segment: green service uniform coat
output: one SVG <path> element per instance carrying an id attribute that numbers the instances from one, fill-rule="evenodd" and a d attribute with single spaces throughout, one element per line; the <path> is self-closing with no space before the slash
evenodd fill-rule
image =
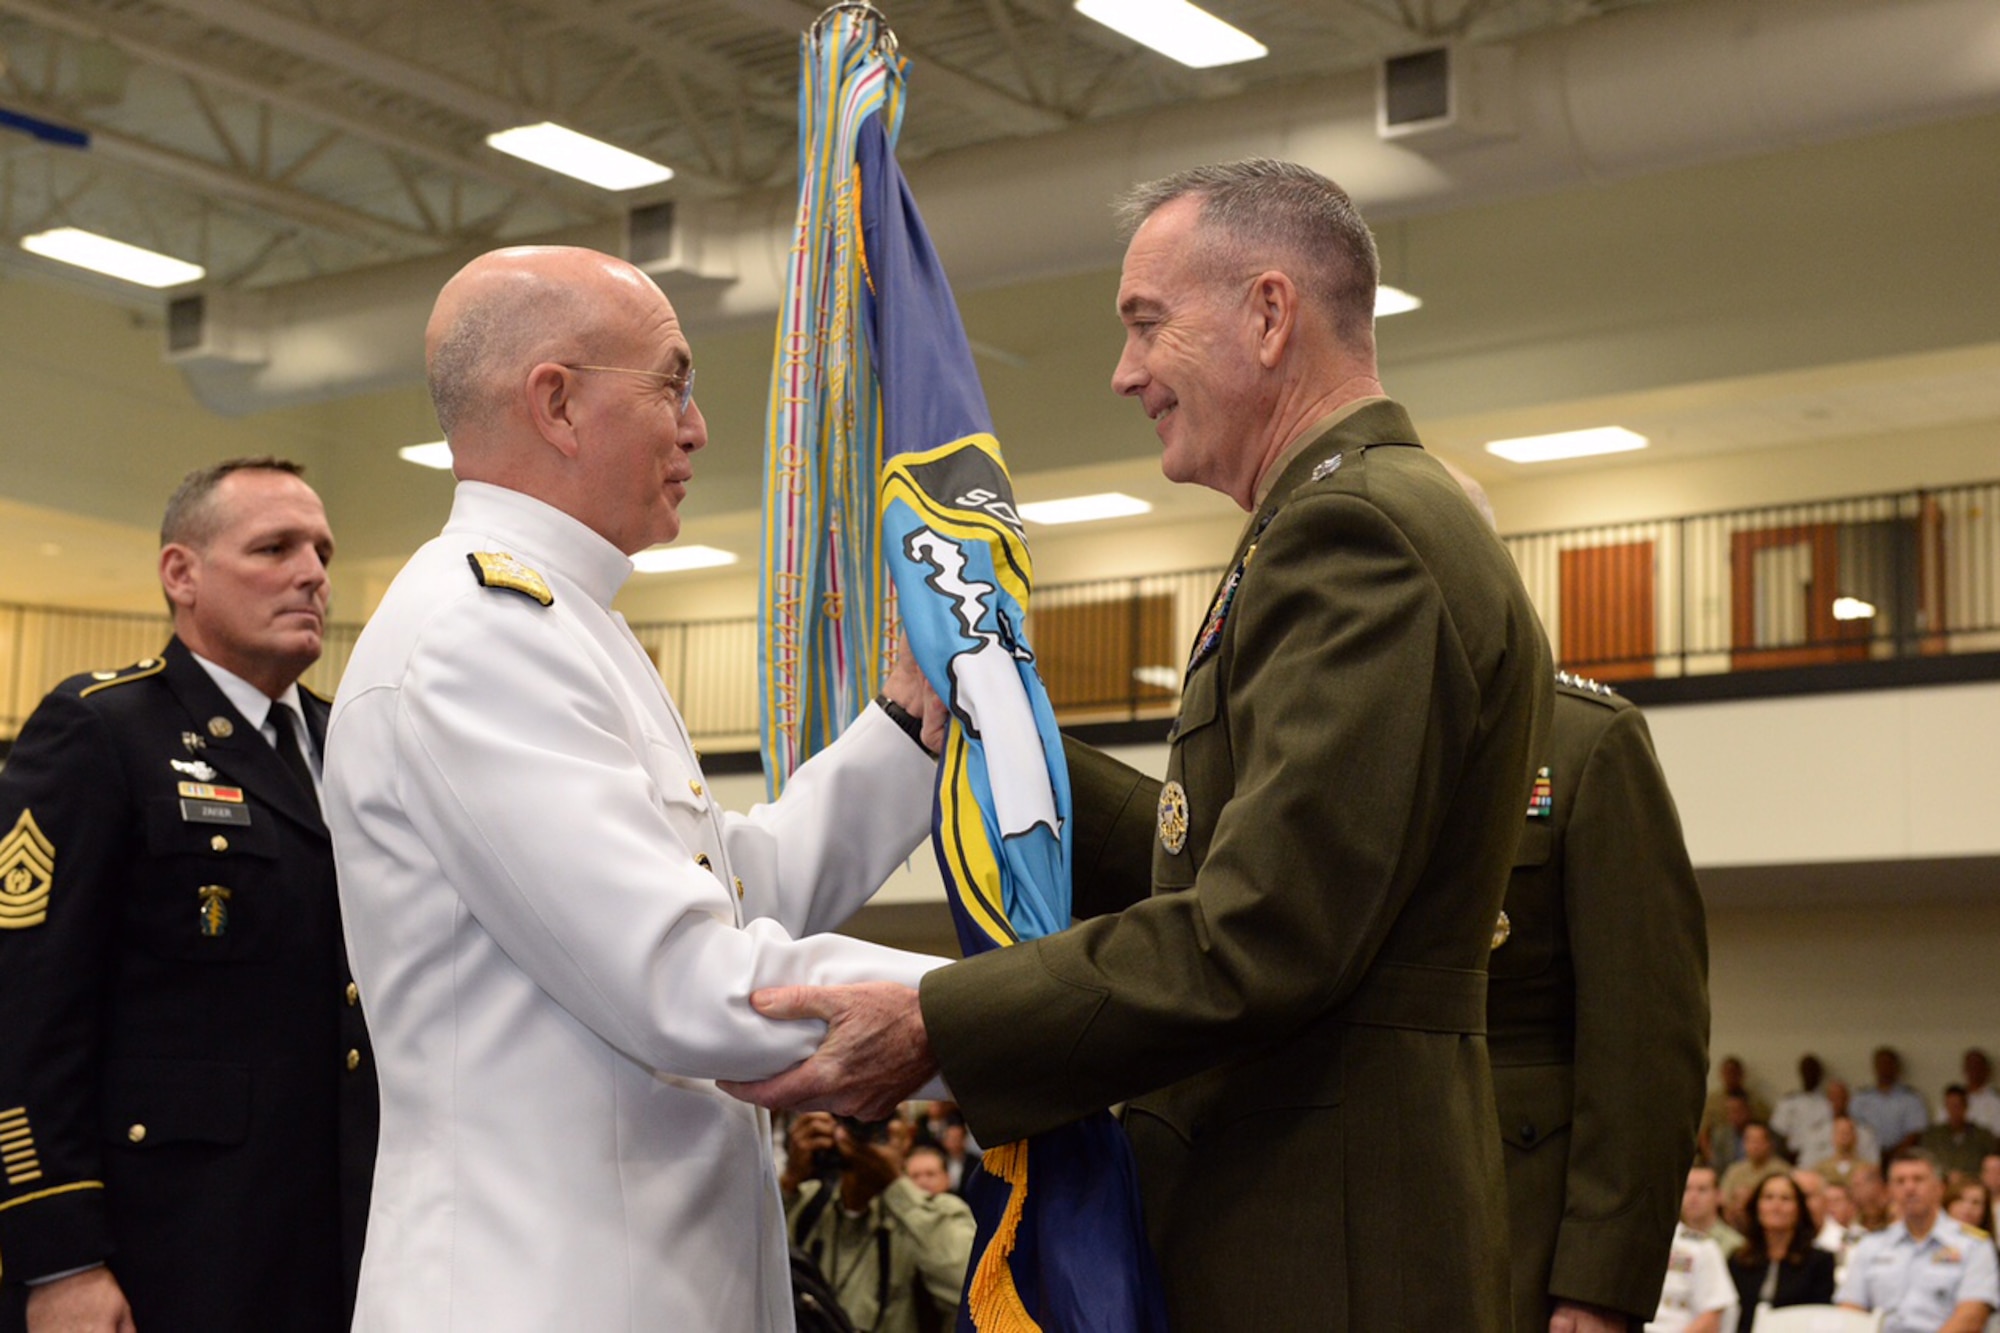
<path id="1" fill-rule="evenodd" d="M 1531 802 L 1490 964 L 1488 1031 L 1510 1203 L 1515 1333 L 1546 1333 L 1553 1297 L 1624 1311 L 1640 1324 L 1655 1314 L 1702 1106 L 1709 1021 L 1705 916 L 1673 803 L 1640 710 L 1604 687 L 1565 676 L 1558 681 L 1546 770 Z"/>
<path id="2" fill-rule="evenodd" d="M 349 1326 L 379 1124 L 374 1066 L 345 960 L 331 846 L 317 803 L 179 640 L 130 670 L 74 677 L 48 695 L 28 721 L 0 773 L 0 1097 L 5 1168 L 0 1194 L 0 1331 L 20 1317 L 21 1282 L 108 1260 L 142 1331 L 335 1333 Z M 300 690 L 306 724 L 316 744 L 324 737 L 328 705 Z"/>
<path id="3" fill-rule="evenodd" d="M 1305 447 L 1285 469 L 1252 519 L 1192 657 L 1163 786 L 1082 747 L 1071 747 L 1078 914 L 1135 899 L 1124 911 L 928 974 L 920 992 L 931 1045 L 976 1134 L 988 1145 L 1020 1138 L 1122 1100 L 1174 1329 L 1488 1333 L 1506 1324 L 1505 1202 L 1484 1033 L 1487 952 L 1551 702 L 1552 667 L 1539 623 L 1506 552 L 1440 465 L 1421 450 L 1403 409 L 1386 401 L 1365 406 Z"/>

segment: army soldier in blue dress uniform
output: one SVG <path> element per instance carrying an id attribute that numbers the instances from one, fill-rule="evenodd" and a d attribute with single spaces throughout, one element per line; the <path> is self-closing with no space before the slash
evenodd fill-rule
<path id="1" fill-rule="evenodd" d="M 332 539 L 320 501 L 290 462 L 238 459 L 190 475 L 168 504 L 159 573 L 173 613 L 175 635 L 159 657 L 66 680 L 36 708 L 0 771 L 0 1212 L 0 1280 L 9 1289 L 2 1324 L 93 1330 L 305 1331 L 347 1328 L 373 1161 L 377 1107 L 372 1063 L 344 956 L 332 857 L 317 794 L 317 760 L 328 704 L 295 684 L 321 653 Z"/>

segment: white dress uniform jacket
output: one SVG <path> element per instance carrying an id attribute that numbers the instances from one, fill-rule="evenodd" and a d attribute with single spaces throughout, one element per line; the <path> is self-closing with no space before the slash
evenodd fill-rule
<path id="1" fill-rule="evenodd" d="M 761 1079 L 806 1058 L 824 1032 L 822 1023 L 771 1023 L 752 1012 L 747 995 L 760 986 L 883 979 L 912 984 L 939 961 L 818 933 L 846 918 L 926 836 L 933 766 L 893 721 L 871 706 L 836 746 L 795 773 L 780 801 L 738 817 L 711 804 L 683 724 L 650 660 L 609 602 L 632 568 L 615 548 L 571 517 L 516 491 L 463 482 L 445 531 L 411 558 L 362 634 L 339 691 L 326 747 L 325 788 L 353 967 L 374 1031 L 383 1101 L 381 1140 L 355 1328 L 366 1333 L 791 1330 L 786 1240 L 766 1116 L 716 1089 L 711 1079 Z M 529 569 L 528 592 L 481 585 L 468 555 L 506 552 Z"/>

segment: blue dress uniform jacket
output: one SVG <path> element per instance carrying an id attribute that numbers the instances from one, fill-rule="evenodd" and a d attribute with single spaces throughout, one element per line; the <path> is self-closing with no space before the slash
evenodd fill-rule
<path id="1" fill-rule="evenodd" d="M 346 1329 L 364 1229 L 377 1117 L 373 1064 L 346 969 L 331 848 L 316 803 L 178 639 L 156 660 L 67 680 L 37 707 L 0 775 L 0 1136 L 6 1172 L 0 1195 L 0 1276 L 9 1286 L 108 1260 L 142 1329 L 216 1333 Z M 300 691 L 314 739 L 323 736 L 328 705 Z"/>
<path id="2" fill-rule="evenodd" d="M 1054 936 L 981 955 L 928 975 L 920 989 L 926 1025 L 947 1082 L 983 1143 L 1021 1138 L 1124 1098 L 1148 1225 L 1175 1329 L 1493 1332 L 1506 1324 L 1505 1198 L 1484 1032 L 1487 953 L 1551 703 L 1553 669 L 1538 620 L 1507 554 L 1442 467 L 1421 451 L 1405 412 L 1386 401 L 1361 408 L 1301 450 L 1254 515 L 1193 654 L 1162 784 L 1073 746 L 1075 871 L 1080 911 L 1143 899 Z"/>
<path id="3" fill-rule="evenodd" d="M 1703 1099 L 1709 1022 L 1705 913 L 1676 812 L 1641 712 L 1605 686 L 1559 676 L 1545 767 L 1531 798 L 1489 966 L 1488 1040 L 1508 1180 L 1515 1333 L 1546 1333 L 1554 1297 L 1617 1310 L 1642 1323 L 1656 1311 Z"/>

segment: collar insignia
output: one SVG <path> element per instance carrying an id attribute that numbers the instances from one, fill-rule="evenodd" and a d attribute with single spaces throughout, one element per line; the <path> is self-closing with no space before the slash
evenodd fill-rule
<path id="1" fill-rule="evenodd" d="M 545 607 L 553 604 L 553 594 L 544 577 L 511 554 L 503 552 L 472 552 L 466 556 L 479 584 L 486 587 L 505 589 L 521 593 Z"/>

